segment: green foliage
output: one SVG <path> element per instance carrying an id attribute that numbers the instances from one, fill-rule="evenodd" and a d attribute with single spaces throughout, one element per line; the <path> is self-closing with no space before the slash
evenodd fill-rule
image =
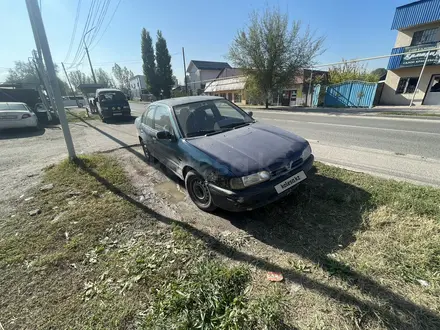
<path id="1" fill-rule="evenodd" d="M 146 81 L 146 86 L 149 92 L 158 98 L 160 94 L 160 87 L 157 82 L 156 73 L 156 67 L 155 56 L 151 37 L 148 31 L 143 27 L 141 35 L 141 51 L 143 63 L 143 71 Z"/>
<path id="2" fill-rule="evenodd" d="M 171 67 L 171 57 L 168 50 L 166 41 L 162 34 L 161 30 L 157 31 L 156 52 L 156 64 L 157 62 L 156 70 L 156 74 L 157 82 L 162 93 L 162 98 L 171 98 L 171 90 L 174 84 L 172 68 Z"/>
<path id="3" fill-rule="evenodd" d="M 76 71 L 71 71 L 68 73 L 70 81 L 73 87 L 76 89 L 80 84 L 93 83 L 93 79 L 92 77 L 87 75 L 83 72 L 79 70 L 74 70 Z"/>
<path id="4" fill-rule="evenodd" d="M 384 68 L 378 68 L 376 69 L 372 71 L 371 70 L 371 74 L 375 75 L 379 78 L 386 74 L 387 74 L 387 70 Z"/>
<path id="5" fill-rule="evenodd" d="M 380 78 L 374 71 L 370 73 L 367 71 L 366 66 L 358 62 L 348 62 L 343 60 L 344 63 L 340 65 L 334 66 L 329 69 L 329 84 L 336 84 L 344 82 L 353 80 L 371 82 L 377 82 Z"/>
<path id="6" fill-rule="evenodd" d="M 118 86 L 123 92 L 127 93 L 130 89 L 130 81 L 134 76 L 133 72 L 126 67 L 121 68 L 116 62 L 112 69 L 113 74 L 118 82 L 119 84 Z"/>
<path id="7" fill-rule="evenodd" d="M 281 305 L 282 299 L 276 295 L 269 295 L 261 299 L 251 300 L 247 293 L 247 287 L 250 281 L 250 274 L 247 268 L 239 267 L 230 268 L 213 261 L 199 264 L 193 274 L 167 282 L 158 290 L 144 325 L 144 329 L 261 329 L 279 329 L 282 324 L 282 310 Z"/>
<path id="8" fill-rule="evenodd" d="M 267 9 L 262 15 L 256 12 L 252 14 L 247 28 L 239 31 L 232 44 L 229 51 L 229 57 L 236 66 L 242 68 L 245 74 L 253 79 L 255 84 L 266 97 L 266 107 L 270 94 L 287 87 L 295 76 L 299 74 L 301 69 L 312 66 L 316 56 L 322 53 L 323 37 L 316 37 L 308 26 L 302 33 L 301 23 L 294 21 L 291 28 L 289 28 L 289 20 L 287 14 L 283 14 L 278 10 Z"/>
<path id="9" fill-rule="evenodd" d="M 115 84 L 112 78 L 109 73 L 108 73 L 104 70 L 101 68 L 99 68 L 95 70 L 95 76 L 98 84 L 102 84 L 106 86 L 107 87 L 115 87 Z"/>
<path id="10" fill-rule="evenodd" d="M 5 81 L 7 83 L 19 83 L 40 84 L 40 80 L 37 72 L 33 63 L 21 61 L 15 61 L 13 69 L 9 69 L 8 74 Z M 57 76 L 59 88 L 62 95 L 67 95 L 68 87 L 67 83 L 63 80 L 58 77 Z M 57 71 L 57 66 L 55 66 L 55 70 Z"/>

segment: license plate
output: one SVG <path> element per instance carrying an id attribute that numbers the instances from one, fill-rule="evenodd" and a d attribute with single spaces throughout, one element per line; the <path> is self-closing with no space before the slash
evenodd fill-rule
<path id="1" fill-rule="evenodd" d="M 282 193 L 284 191 L 294 186 L 307 178 L 306 175 L 303 171 L 301 171 L 285 180 L 277 185 L 276 184 L 275 188 L 278 194 Z"/>
<path id="2" fill-rule="evenodd" d="M 122 113 L 113 113 L 113 116 L 122 116 Z"/>

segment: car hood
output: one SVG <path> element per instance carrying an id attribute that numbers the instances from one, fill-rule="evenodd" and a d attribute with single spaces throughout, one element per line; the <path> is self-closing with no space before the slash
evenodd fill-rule
<path id="1" fill-rule="evenodd" d="M 210 136 L 205 136 L 186 140 L 188 143 L 210 156 L 218 164 L 213 164 L 214 167 L 222 167 L 226 166 L 231 174 L 235 176 L 242 176 L 262 170 L 274 171 L 301 157 L 302 152 L 308 143 L 305 139 L 277 127 L 256 123 L 251 125 L 231 130 L 223 133 Z"/>

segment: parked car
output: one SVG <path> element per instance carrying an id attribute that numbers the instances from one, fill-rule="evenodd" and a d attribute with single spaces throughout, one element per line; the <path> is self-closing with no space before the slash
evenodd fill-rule
<path id="1" fill-rule="evenodd" d="M 38 119 L 36 115 L 25 103 L 17 102 L 0 102 L 0 130 L 4 129 L 17 128 L 29 128 L 38 129 L 40 128 Z"/>
<path id="2" fill-rule="evenodd" d="M 279 128 L 256 122 L 252 116 L 222 97 L 202 96 L 191 96 L 158 101 L 149 105 L 143 115 L 135 120 L 140 142 L 148 162 L 157 159 L 184 181 L 190 198 L 201 210 L 212 211 L 217 207 L 232 211 L 243 211 L 258 208 L 288 195 L 298 184 L 307 178 L 307 173 L 312 167 L 314 159 L 310 145 L 305 139 Z"/>
<path id="3" fill-rule="evenodd" d="M 97 110 L 101 118 L 104 122 L 108 119 L 112 118 L 131 117 L 131 110 L 126 96 L 121 90 L 117 89 L 97 89 L 96 92 L 95 101 Z"/>

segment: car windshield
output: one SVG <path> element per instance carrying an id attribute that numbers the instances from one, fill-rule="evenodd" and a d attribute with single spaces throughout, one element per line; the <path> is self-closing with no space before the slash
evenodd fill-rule
<path id="1" fill-rule="evenodd" d="M 121 92 L 117 91 L 110 91 L 108 92 L 103 92 L 99 94 L 99 101 L 102 102 L 108 102 L 125 101 L 126 99 L 125 94 Z"/>
<path id="2" fill-rule="evenodd" d="M 185 137 L 192 137 L 204 135 L 211 135 L 247 125 L 255 121 L 245 112 L 228 101 L 223 99 L 217 99 L 192 103 L 183 105 L 175 106 L 174 109 L 178 123 Z"/>
<path id="3" fill-rule="evenodd" d="M 8 110 L 12 111 L 17 110 L 17 111 L 28 110 L 25 105 L 21 104 L 0 104 L 0 110 Z"/>

